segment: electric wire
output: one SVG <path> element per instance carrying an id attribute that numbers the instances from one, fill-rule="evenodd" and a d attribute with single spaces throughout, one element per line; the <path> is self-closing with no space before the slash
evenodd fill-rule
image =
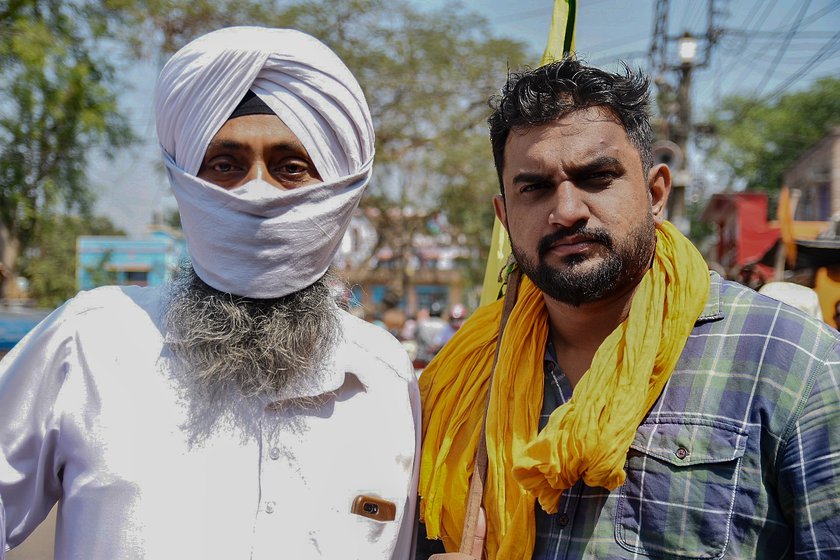
<path id="1" fill-rule="evenodd" d="M 794 22 L 791 26 L 778 50 L 776 55 L 770 67 L 755 90 L 754 95 L 758 98 L 773 75 L 777 66 L 784 55 L 786 49 L 792 38 L 796 33 L 799 28 L 804 17 L 810 5 L 811 0 L 806 0 L 801 6 Z"/>

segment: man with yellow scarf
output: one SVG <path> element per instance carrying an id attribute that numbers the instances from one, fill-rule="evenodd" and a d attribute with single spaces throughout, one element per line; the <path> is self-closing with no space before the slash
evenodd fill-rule
<path id="1" fill-rule="evenodd" d="M 698 250 L 663 217 L 672 179 L 666 165 L 652 163 L 648 79 L 628 69 L 616 75 L 566 59 L 511 76 L 495 103 L 489 125 L 501 192 L 494 200 L 496 214 L 508 232 L 517 265 L 524 274 L 493 366 L 503 301 L 483 307 L 470 318 L 420 377 L 424 437 L 421 468 L 421 521 L 427 538 L 418 543 L 419 559 L 433 552 L 458 551 L 464 526 L 465 505 L 483 424 L 488 460 L 482 506 L 486 521 L 486 559 L 639 558 L 700 559 L 840 557 L 840 337 L 824 323 L 710 272 Z"/>

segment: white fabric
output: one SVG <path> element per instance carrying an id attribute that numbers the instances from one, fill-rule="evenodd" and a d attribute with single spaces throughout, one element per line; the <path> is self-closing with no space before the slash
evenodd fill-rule
<path id="1" fill-rule="evenodd" d="M 374 151 L 374 133 L 369 110 L 362 91 L 352 74 L 330 49 L 309 35 L 294 30 L 251 27 L 233 27 L 210 33 L 188 44 L 173 56 L 161 71 L 156 90 L 156 123 L 170 182 L 177 200 L 189 252 L 198 276 L 212 287 L 229 293 L 263 299 L 283 296 L 306 287 L 322 276 L 335 256 L 341 240 L 371 174 Z M 324 183 L 286 192 L 259 181 L 229 191 L 196 178 L 207 147 L 249 88 L 273 109 L 306 148 Z"/>
<path id="2" fill-rule="evenodd" d="M 108 287 L 80 294 L 42 323 L 0 363 L 0 503 L 5 505 L 6 533 L 0 535 L 0 551 L 25 539 L 60 498 L 55 558 L 87 560 L 124 558 L 235 559 L 404 559 L 412 557 L 420 425 L 419 393 L 411 365 L 397 342 L 382 330 L 342 312 L 344 337 L 322 379 L 321 396 L 306 409 L 289 406 L 241 406 L 224 415 L 191 398 L 191 391 L 170 365 L 159 321 L 161 298 L 157 289 Z M 396 520 L 382 523 L 350 513 L 352 501 L 359 494 L 372 494 L 397 504 Z"/>
<path id="3" fill-rule="evenodd" d="M 762 294 L 797 308 L 809 315 L 809 316 L 823 321 L 823 316 L 818 294 L 812 289 L 806 286 L 790 282 L 778 281 L 764 284 L 758 291 Z"/>

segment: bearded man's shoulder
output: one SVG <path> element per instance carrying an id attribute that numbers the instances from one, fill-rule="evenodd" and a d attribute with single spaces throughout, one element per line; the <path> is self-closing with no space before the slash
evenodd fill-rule
<path id="1" fill-rule="evenodd" d="M 386 330 L 342 310 L 341 315 L 341 323 L 343 342 L 349 352 L 355 356 L 353 361 L 366 362 L 379 365 L 379 369 L 384 369 L 395 374 L 405 381 L 413 381 L 415 377 L 413 367 L 405 349 L 396 338 Z"/>
<path id="2" fill-rule="evenodd" d="M 124 323 L 134 318 L 156 318 L 160 313 L 164 301 L 162 288 L 156 287 L 126 286 L 103 286 L 89 290 L 81 291 L 65 303 L 60 309 L 64 317 L 78 319 L 84 317 L 89 317 L 93 320 L 106 322 L 117 321 Z"/>
<path id="3" fill-rule="evenodd" d="M 108 286 L 78 293 L 48 315 L 21 340 L 3 360 L 11 371 L 17 367 L 29 370 L 40 369 L 45 376 L 48 370 L 55 370 L 55 378 L 63 378 L 65 373 L 64 362 L 76 362 L 78 356 L 90 351 L 99 356 L 116 356 L 129 350 L 138 352 L 149 349 L 149 342 L 158 343 L 161 339 L 158 317 L 161 298 L 159 289 L 149 288 Z"/>
<path id="4" fill-rule="evenodd" d="M 105 286 L 80 292 L 52 312 L 27 337 L 42 342 L 47 338 L 66 340 L 74 340 L 74 344 L 82 341 L 95 342 L 99 347 L 115 337 L 136 337 L 144 332 L 148 332 L 154 336 L 159 334 L 161 312 L 164 299 L 160 288 L 153 288 L 134 286 Z"/>

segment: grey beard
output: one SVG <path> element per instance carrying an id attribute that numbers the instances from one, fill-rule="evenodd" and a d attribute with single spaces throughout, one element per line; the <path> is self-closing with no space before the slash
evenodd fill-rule
<path id="1" fill-rule="evenodd" d="M 188 266 L 173 283 L 166 312 L 167 338 L 176 362 L 199 388 L 205 390 L 212 397 L 224 397 L 234 390 L 244 397 L 263 395 L 278 396 L 307 387 L 331 353 L 341 334 L 339 314 L 330 284 L 337 281 L 329 272 L 309 287 L 277 299 L 254 299 L 221 292 L 207 285 Z"/>

